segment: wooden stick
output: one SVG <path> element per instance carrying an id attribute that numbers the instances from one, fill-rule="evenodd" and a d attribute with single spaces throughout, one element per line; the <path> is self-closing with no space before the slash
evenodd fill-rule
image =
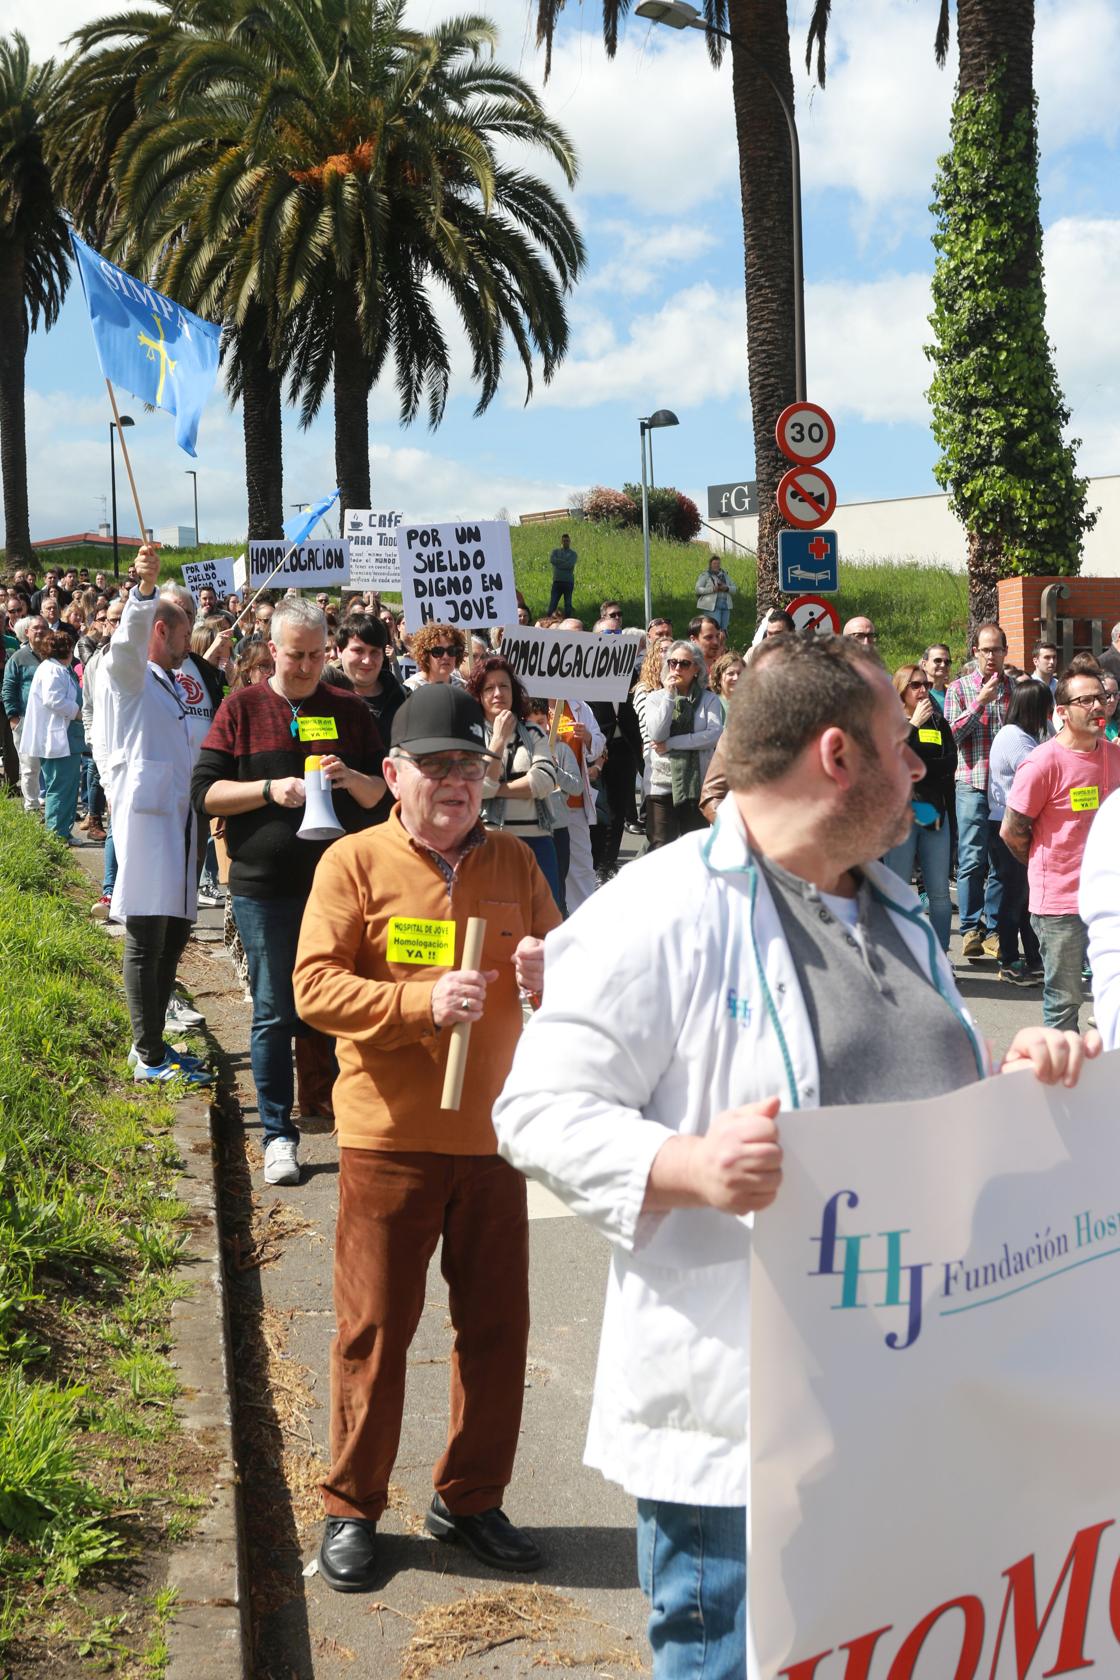
<path id="1" fill-rule="evenodd" d="M 139 526 L 139 536 L 141 545 L 147 544 L 147 535 L 140 504 L 137 487 L 127 447 L 124 431 L 120 423 L 120 417 L 113 387 L 110 381 L 105 379 L 123 458 L 126 469 Z"/>
<path id="2" fill-rule="evenodd" d="M 459 1110 L 465 1074 L 471 1027 L 470 1021 L 456 1023 L 451 1030 L 441 1103 L 441 1109 L 455 1111 Z M 468 919 L 460 970 L 478 970 L 481 966 L 483 947 L 487 924 L 484 918 L 472 917 Z"/>
<path id="3" fill-rule="evenodd" d="M 565 702 L 557 699 L 553 701 L 553 713 L 550 725 L 548 741 L 550 750 L 555 746 L 561 721 L 562 721 Z"/>

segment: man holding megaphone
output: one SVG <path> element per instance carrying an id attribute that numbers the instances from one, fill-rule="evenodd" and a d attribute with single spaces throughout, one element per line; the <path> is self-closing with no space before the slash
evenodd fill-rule
<path id="1" fill-rule="evenodd" d="M 270 680 L 230 693 L 223 702 L 204 741 L 191 784 L 191 801 L 200 813 L 225 817 L 232 909 L 247 958 L 253 1005 L 250 1050 L 265 1149 L 265 1182 L 271 1184 L 297 1184 L 299 1131 L 293 1120 L 293 1039 L 301 1029 L 292 992 L 292 976 L 302 915 L 318 860 L 335 837 L 369 826 L 386 787 L 378 771 L 385 751 L 366 706 L 359 698 L 321 682 L 328 634 L 325 616 L 316 604 L 298 598 L 281 600 L 272 616 L 269 644 L 276 670 Z"/>

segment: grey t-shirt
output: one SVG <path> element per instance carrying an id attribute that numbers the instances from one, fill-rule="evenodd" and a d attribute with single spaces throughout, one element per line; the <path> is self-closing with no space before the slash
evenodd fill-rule
<path id="1" fill-rule="evenodd" d="M 763 858 L 762 864 L 801 985 L 819 1058 L 821 1106 L 926 1099 L 958 1089 L 980 1078 L 970 1036 L 957 1015 L 915 960 L 885 907 L 873 896 L 868 882 L 861 878 L 854 901 L 824 899 L 816 887 Z"/>

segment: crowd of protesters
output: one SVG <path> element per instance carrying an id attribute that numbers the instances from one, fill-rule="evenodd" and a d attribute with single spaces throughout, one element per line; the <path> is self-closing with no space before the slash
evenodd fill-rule
<path id="1" fill-rule="evenodd" d="M 747 1340 L 727 1333 L 750 1286 L 745 1214 L 770 1204 L 780 1184 L 779 1101 L 798 1108 L 938 1094 L 991 1072 L 988 1051 L 956 989 L 957 972 L 990 960 L 1007 983 L 1042 986 L 1042 1026 L 1018 1034 L 1004 1062 L 1068 1084 L 1100 1040 L 1078 1038 L 1089 949 L 1120 988 L 1107 854 L 1090 871 L 1094 894 L 1078 902 L 1086 850 L 1098 813 L 1120 785 L 1120 624 L 1101 659 L 1082 652 L 1064 671 L 1045 639 L 1018 671 L 998 623 L 978 625 L 958 674 L 946 644 L 930 645 L 889 674 L 878 659 L 874 621 L 860 614 L 836 637 L 799 634 L 785 611 L 764 613 L 749 648 L 727 645 L 733 584 L 717 555 L 698 579 L 696 616 L 629 626 L 616 599 L 585 621 L 570 615 L 577 557 L 567 538 L 554 553 L 551 610 L 536 621 L 519 595 L 518 623 L 642 639 L 627 697 L 591 703 L 530 693 L 502 652 L 502 634 L 431 623 L 412 635 L 376 595 L 261 593 L 249 604 L 164 583 L 154 549 L 142 547 L 121 583 L 75 571 L 14 571 L 3 600 L 2 756 L 10 790 L 66 844 L 105 843 L 104 888 L 92 911 L 122 923 L 133 1077 L 206 1087 L 207 1064 L 170 1041 L 202 1020 L 175 984 L 198 905 L 223 906 L 252 1002 L 251 1058 L 268 1185 L 298 1185 L 301 1117 L 335 1121 L 341 1148 L 331 1440 L 320 1573 L 336 1591 L 366 1591 L 378 1578 L 378 1545 L 428 1261 L 441 1238 L 455 1331 L 449 1447 L 435 1470 L 428 1530 L 498 1569 L 536 1570 L 542 1553 L 501 1509 L 516 1453 L 528 1334 L 527 1174 L 539 1177 L 618 1246 L 587 1456 L 637 1497 L 640 1581 L 650 1600 L 655 1675 L 741 1673 L 746 1536 Z M 439 1098 L 448 1032 L 459 1024 L 480 1030 L 473 1083 L 454 1115 Z M 605 922 L 574 912 L 618 874 L 626 832 L 652 860 L 603 894 Z M 461 961 L 467 916 L 487 924 L 478 967 Z M 736 957 L 761 927 L 767 956 L 755 983 Z M 955 877 L 962 962 L 948 961 Z M 330 791 L 309 831 L 311 776 Z M 657 1373 L 642 1375 L 649 1337 L 666 1351 Z"/>

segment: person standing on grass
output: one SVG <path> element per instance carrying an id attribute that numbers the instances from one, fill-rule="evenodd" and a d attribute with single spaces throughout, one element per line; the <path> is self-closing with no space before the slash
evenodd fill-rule
<path id="1" fill-rule="evenodd" d="M 22 744 L 22 726 L 28 698 L 35 674 L 44 657 L 48 627 L 42 615 L 35 615 L 26 624 L 26 643 L 7 661 L 4 672 L 2 693 L 4 709 L 12 726 L 12 732 L 19 760 L 19 780 L 24 808 L 27 812 L 42 811 L 42 802 L 40 768 L 38 758 L 26 752 Z"/>
<path id="2" fill-rule="evenodd" d="M 124 989 L 134 1039 L 130 1059 L 136 1082 L 182 1079 L 195 1086 L 212 1080 L 194 1058 L 177 1056 L 165 1040 L 166 1025 L 176 969 L 196 917 L 197 828 L 189 802 L 193 756 L 186 699 L 174 676 L 189 648 L 192 620 L 179 604 L 158 595 L 159 559 L 154 547 L 144 544 L 134 560 L 137 584 L 124 606 L 120 624 L 100 659 L 100 702 L 105 704 L 107 791 L 113 822 L 117 867 L 110 914 L 124 925 Z"/>
<path id="3" fill-rule="evenodd" d="M 45 826 L 68 846 L 73 845 L 72 830 L 76 819 L 84 737 L 81 721 L 81 688 L 73 666 L 74 641 L 69 633 L 63 630 L 48 632 L 41 644 L 43 657 L 34 674 L 24 715 L 22 738 L 27 754 L 40 760 L 44 795 Z"/>
<path id="4" fill-rule="evenodd" d="M 1004 669 L 1008 647 L 1004 630 L 993 621 L 978 626 L 972 648 L 976 668 L 950 683 L 946 691 L 944 712 L 958 750 L 956 778 L 956 809 L 958 829 L 958 906 L 963 955 L 967 958 L 984 956 L 986 935 L 995 941 L 1002 889 L 995 868 L 989 869 L 989 755 L 996 732 L 1005 724 L 1014 688 Z M 988 955 L 998 955 L 998 947 L 994 942 Z"/>
<path id="5" fill-rule="evenodd" d="M 1061 727 L 1054 738 L 1032 751 L 1015 773 L 1000 834 L 1012 854 L 1028 868 L 1031 921 L 1041 949 L 1044 972 L 1043 1024 L 1063 1030 L 1078 1030 L 1088 933 L 1079 913 L 1078 898 L 1082 861 L 1088 835 L 1100 807 L 1120 784 L 1120 747 L 1104 740 L 1105 712 L 1103 688 L 1098 674 L 1066 671 L 1058 681 L 1054 708 Z"/>
<path id="6" fill-rule="evenodd" d="M 574 575 L 579 553 L 571 547 L 570 535 L 566 532 L 561 535 L 560 546 L 551 550 L 550 559 L 553 580 L 547 612 L 550 617 L 556 612 L 561 601 L 565 602 L 564 609 L 569 616 L 574 613 L 573 600 Z"/>
<path id="7" fill-rule="evenodd" d="M 730 620 L 731 599 L 735 586 L 723 566 L 718 555 L 713 553 L 710 558 L 707 569 L 698 577 L 696 584 L 696 612 L 711 616 L 722 630 L 726 631 Z"/>

